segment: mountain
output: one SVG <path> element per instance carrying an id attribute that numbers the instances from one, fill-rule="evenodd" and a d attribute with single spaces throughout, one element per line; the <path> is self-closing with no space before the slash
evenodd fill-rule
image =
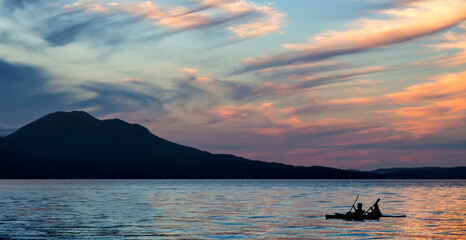
<path id="1" fill-rule="evenodd" d="M 145 128 L 137 124 L 130 124 L 120 120 L 115 119 L 102 121 L 95 118 L 85 112 L 73 111 L 75 112 L 59 112 L 48 115 L 25 126 L 5 138 L 11 144 L 17 147 L 17 150 L 21 152 L 26 156 L 39 158 L 43 157 L 47 158 L 61 156 L 65 156 L 75 158 L 85 158 L 106 157 L 119 159 L 131 157 L 131 158 L 146 159 L 155 154 L 174 153 L 196 153 L 200 150 L 183 146 L 167 141 L 156 136 L 151 133 Z"/>
<path id="2" fill-rule="evenodd" d="M 5 164 L 8 174 L 0 172 L 0 178 L 382 178 L 380 174 L 360 172 L 352 172 L 324 167 L 298 167 L 282 164 L 250 160 L 232 155 L 222 154 L 213 154 L 193 148 L 177 144 L 161 138 L 153 134 L 147 129 L 137 124 L 130 124 L 117 119 L 107 120 L 98 120 L 84 111 L 52 113 L 23 127 L 6 137 L 0 142 L 5 150 L 0 157 L 0 164 Z"/>
<path id="3" fill-rule="evenodd" d="M 466 179 L 466 167 L 453 167 L 449 168 L 433 167 L 424 167 L 420 168 L 398 168 L 378 169 L 370 172 L 380 174 L 381 174 L 391 179 Z"/>

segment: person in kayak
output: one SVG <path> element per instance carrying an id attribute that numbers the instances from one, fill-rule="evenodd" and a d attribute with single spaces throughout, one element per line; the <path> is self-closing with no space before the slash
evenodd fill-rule
<path id="1" fill-rule="evenodd" d="M 349 216 L 350 216 L 354 218 L 362 218 L 365 211 L 362 209 L 363 205 L 362 203 L 358 203 L 356 208 L 355 206 L 354 208 L 354 204 L 351 210 L 344 215 Z M 353 212 L 352 213 L 353 207 L 355 211 Z"/>
<path id="2" fill-rule="evenodd" d="M 354 217 L 357 218 L 362 218 L 365 211 L 362 209 L 363 205 L 362 203 L 358 203 L 357 208 L 355 208 L 355 212 L 353 214 Z"/>
<path id="3" fill-rule="evenodd" d="M 382 215 L 382 214 L 379 208 L 378 203 L 380 201 L 380 197 L 374 204 L 373 206 L 369 208 L 367 212 L 369 213 L 369 215 L 377 217 L 381 217 Z"/>

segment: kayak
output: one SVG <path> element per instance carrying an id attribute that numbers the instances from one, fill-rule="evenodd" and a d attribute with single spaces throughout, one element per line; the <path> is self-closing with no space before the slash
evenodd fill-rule
<path id="1" fill-rule="evenodd" d="M 357 217 L 352 214 L 334 213 L 336 214 L 327 214 L 325 215 L 326 219 L 335 219 L 354 220 L 379 220 L 379 217 L 377 216 L 373 216 L 365 214 Z"/>
<path id="2" fill-rule="evenodd" d="M 350 212 L 346 213 L 342 213 L 328 214 L 325 215 L 326 219 L 334 219 L 355 220 L 359 221 L 368 220 L 378 220 L 382 217 L 390 217 L 395 218 L 406 217 L 406 215 L 383 215 L 380 210 L 378 206 L 378 204 L 380 200 L 380 198 L 378 198 L 376 202 L 367 210 L 366 211 L 362 210 L 362 203 L 358 203 L 358 207 L 356 209 L 355 205 L 359 197 L 359 195 L 358 195 L 351 208 Z M 351 211 L 354 209 L 354 212 Z M 354 214 L 357 213 L 359 214 Z"/>
<path id="3" fill-rule="evenodd" d="M 376 216 L 365 214 L 363 216 L 359 216 L 357 217 L 351 214 L 336 213 L 334 214 L 327 214 L 325 215 L 326 219 L 335 219 L 354 220 L 378 220 L 382 217 L 406 217 L 406 215 L 388 215 Z"/>

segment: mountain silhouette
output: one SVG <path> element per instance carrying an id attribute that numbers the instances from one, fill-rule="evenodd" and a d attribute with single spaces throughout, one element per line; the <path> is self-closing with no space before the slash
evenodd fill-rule
<path id="1" fill-rule="evenodd" d="M 193 148 L 187 147 L 170 142 L 154 135 L 147 129 L 137 124 L 130 124 L 118 119 L 106 120 L 101 121 L 97 119 L 85 112 L 79 111 L 72 112 L 59 112 L 50 114 L 31 123 L 21 128 L 5 138 L 8 142 L 17 147 L 17 150 L 30 157 L 43 157 L 47 158 L 61 156 L 85 158 L 106 157 L 117 159 L 134 158 L 141 159 L 145 159 L 162 154 L 185 153 L 199 153 L 200 151 Z"/>
<path id="2" fill-rule="evenodd" d="M 118 119 L 106 120 L 99 120 L 85 112 L 79 111 L 71 112 L 56 112 L 39 119 L 19 129 L 15 132 L 0 140 L 0 164 L 4 166 L 0 174 L 0 178 L 156 178 L 291 178 L 382 178 L 380 174 L 360 172 L 353 172 L 319 166 L 309 167 L 298 167 L 282 164 L 251 160 L 227 154 L 214 154 L 174 143 L 161 138 L 153 134 L 147 129 L 137 124 L 130 124 Z"/>

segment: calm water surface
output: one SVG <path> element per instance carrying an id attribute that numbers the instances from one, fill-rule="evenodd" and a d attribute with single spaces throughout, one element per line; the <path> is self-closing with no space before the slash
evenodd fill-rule
<path id="1" fill-rule="evenodd" d="M 369 238 L 384 239 L 455 239 L 466 238 L 466 180 L 272 180 L 0 180 L 0 239 L 241 239 L 365 239 Z M 380 209 L 387 214 L 406 214 L 407 218 L 383 218 L 379 221 L 363 221 L 325 220 L 324 213 L 347 212 L 358 193 L 366 208 L 380 196 Z"/>

